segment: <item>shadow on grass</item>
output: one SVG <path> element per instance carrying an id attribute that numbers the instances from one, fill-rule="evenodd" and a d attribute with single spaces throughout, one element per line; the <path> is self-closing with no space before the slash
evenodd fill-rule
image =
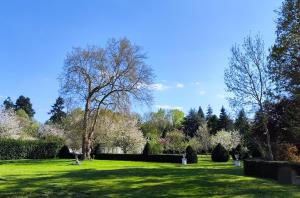
<path id="1" fill-rule="evenodd" d="M 197 166 L 179 167 L 158 167 L 156 168 L 138 168 L 134 167 L 125 169 L 103 170 L 88 169 L 74 170 L 63 172 L 48 172 L 47 175 L 35 175 L 35 177 L 19 178 L 9 181 L 7 187 L 0 192 L 0 197 L 97 197 L 101 197 L 105 196 L 112 197 L 178 197 L 182 196 L 205 197 L 215 196 L 224 197 L 230 197 L 243 195 L 253 197 L 293 197 L 300 196 L 300 190 L 294 187 L 284 187 L 270 181 L 245 177 L 241 176 L 241 169 L 231 168 L 226 168 L 210 169 Z M 220 166 L 223 164 L 215 164 Z"/>

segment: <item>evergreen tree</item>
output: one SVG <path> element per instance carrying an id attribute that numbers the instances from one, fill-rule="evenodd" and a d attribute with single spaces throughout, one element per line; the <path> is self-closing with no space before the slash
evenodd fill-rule
<path id="1" fill-rule="evenodd" d="M 207 109 L 206 118 L 207 121 L 212 117 L 213 113 L 213 111 L 210 105 L 209 105 Z"/>
<path id="2" fill-rule="evenodd" d="M 53 123 L 58 124 L 62 123 L 62 119 L 66 117 L 66 113 L 63 111 L 64 107 L 64 99 L 62 97 L 58 97 L 56 100 L 55 104 L 51 106 L 53 107 L 52 108 L 48 114 L 51 114 L 51 116 L 49 120 Z"/>
<path id="3" fill-rule="evenodd" d="M 214 115 L 211 115 L 207 121 L 207 126 L 209 129 L 209 131 L 211 135 L 215 135 L 217 133 L 218 129 L 218 118 L 217 116 L 213 114 Z"/>
<path id="4" fill-rule="evenodd" d="M 14 104 L 10 97 L 8 97 L 5 101 L 4 99 L 3 105 L 6 110 L 11 109 L 15 108 L 14 107 Z"/>
<path id="5" fill-rule="evenodd" d="M 205 116 L 203 111 L 201 107 L 202 106 L 199 106 L 198 111 L 199 112 L 197 112 L 200 117 L 205 120 Z"/>
<path id="6" fill-rule="evenodd" d="M 295 95 L 300 94 L 300 52 L 299 54 L 300 48 L 300 0 L 285 0 L 282 5 L 278 12 L 279 16 L 277 20 L 276 40 L 274 45 L 271 50 L 271 54 L 269 57 L 270 62 L 269 67 L 273 82 L 275 82 L 277 86 L 276 86 L 278 95 L 285 96 L 285 93 L 293 94 Z"/>
<path id="7" fill-rule="evenodd" d="M 16 100 L 15 109 L 16 111 L 20 109 L 23 109 L 31 119 L 34 116 L 35 112 L 32 107 L 32 103 L 30 102 L 30 98 L 28 97 L 26 97 L 22 95 Z"/>
<path id="8" fill-rule="evenodd" d="M 195 109 L 191 109 L 188 114 L 184 119 L 183 125 L 184 127 L 184 131 L 186 135 L 186 136 L 193 137 L 196 133 L 198 129 L 204 122 L 205 121 Z"/>
<path id="9" fill-rule="evenodd" d="M 235 121 L 234 125 L 235 129 L 239 131 L 240 133 L 244 135 L 249 134 L 250 128 L 250 124 L 247 117 L 245 112 L 243 108 L 238 114 L 238 116 L 236 120 Z"/>
<path id="10" fill-rule="evenodd" d="M 228 116 L 224 107 L 222 106 L 218 122 L 218 131 L 223 129 L 227 131 L 229 131 L 233 129 L 233 123 L 229 116 Z"/>

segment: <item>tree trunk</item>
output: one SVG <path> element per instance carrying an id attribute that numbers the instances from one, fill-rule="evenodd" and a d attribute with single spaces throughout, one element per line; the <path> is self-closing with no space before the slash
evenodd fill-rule
<path id="1" fill-rule="evenodd" d="M 274 159 L 272 150 L 271 146 L 270 135 L 267 125 L 266 121 L 265 123 L 264 121 L 264 127 L 266 132 L 267 146 L 267 151 L 268 149 L 267 155 L 268 153 L 267 157 L 269 161 L 270 160 L 272 161 Z"/>
<path id="2" fill-rule="evenodd" d="M 88 159 L 90 159 L 89 146 L 90 146 L 89 133 L 88 121 L 89 111 L 90 102 L 88 98 L 86 101 L 84 114 L 83 127 L 84 130 L 82 136 L 82 148 L 83 160 Z"/>
<path id="3" fill-rule="evenodd" d="M 267 151 L 267 156 L 266 156 L 268 160 L 271 160 L 275 159 L 273 158 L 273 154 L 271 144 L 270 135 L 267 124 L 268 124 L 268 118 L 265 113 L 263 109 L 262 104 L 261 106 L 262 118 L 264 130 L 266 134 Z"/>

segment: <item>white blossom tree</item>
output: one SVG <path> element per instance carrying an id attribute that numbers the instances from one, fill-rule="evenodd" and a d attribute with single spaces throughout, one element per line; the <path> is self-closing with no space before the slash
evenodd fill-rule
<path id="1" fill-rule="evenodd" d="M 143 133 L 139 129 L 137 125 L 137 119 L 131 116 L 125 116 L 121 114 L 107 111 L 102 111 L 100 118 L 95 131 L 95 141 L 109 148 L 116 147 L 120 147 L 124 153 L 141 153 L 142 150 L 147 140 L 143 137 Z"/>
<path id="2" fill-rule="evenodd" d="M 58 137 L 64 139 L 64 130 L 59 127 L 59 126 L 52 124 L 41 124 L 39 127 L 38 132 L 38 136 L 41 138 L 54 137 Z"/>
<path id="3" fill-rule="evenodd" d="M 20 137 L 22 130 L 20 123 L 18 119 L 14 110 L 12 109 L 5 109 L 7 110 L 1 109 L 0 112 L 0 137 L 3 138 L 11 138 L 16 139 L 20 138 Z"/>
<path id="4" fill-rule="evenodd" d="M 209 131 L 209 129 L 208 129 L 206 124 L 204 124 L 200 126 L 197 131 L 195 136 L 198 141 L 200 145 L 199 144 L 199 149 L 200 149 L 206 152 L 210 149 L 212 145 L 211 144 L 211 137 Z"/>
<path id="5" fill-rule="evenodd" d="M 218 144 L 220 143 L 225 148 L 229 151 L 230 150 L 237 147 L 238 145 L 242 143 L 242 138 L 239 132 L 235 130 L 231 131 L 229 131 L 221 130 L 216 133 L 216 135 L 213 135 L 211 138 L 211 143 L 214 147 Z"/>

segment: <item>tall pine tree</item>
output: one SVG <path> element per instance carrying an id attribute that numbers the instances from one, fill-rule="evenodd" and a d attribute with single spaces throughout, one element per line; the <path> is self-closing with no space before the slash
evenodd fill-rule
<path id="1" fill-rule="evenodd" d="M 66 117 L 66 113 L 63 111 L 64 107 L 64 99 L 62 97 L 58 97 L 56 100 L 55 104 L 51 106 L 53 107 L 52 108 L 48 114 L 51 114 L 51 116 L 49 120 L 53 123 L 56 124 L 61 124 L 63 119 L 64 118 Z"/>
<path id="2" fill-rule="evenodd" d="M 5 101 L 4 99 L 3 105 L 6 110 L 11 109 L 15 108 L 14 107 L 14 104 L 10 97 L 8 97 Z"/>
<path id="3" fill-rule="evenodd" d="M 15 107 L 15 109 L 16 111 L 20 109 L 23 109 L 27 114 L 31 119 L 34 116 L 35 112 L 32 107 L 32 104 L 29 97 L 26 97 L 22 95 L 16 100 Z"/>
<path id="4" fill-rule="evenodd" d="M 278 96 L 286 96 L 286 93 L 294 95 L 300 95 L 300 0 L 285 0 L 282 5 L 278 12 L 279 16 L 277 20 L 276 40 L 271 50 L 271 53 L 269 57 L 270 62 L 269 67 L 273 82 L 277 83 L 276 84 L 277 92 Z"/>
<path id="5" fill-rule="evenodd" d="M 233 123 L 229 116 L 228 116 L 226 111 L 224 107 L 222 106 L 218 122 L 218 131 L 223 129 L 224 130 L 229 131 L 233 129 Z"/>
<path id="6" fill-rule="evenodd" d="M 245 135 L 249 134 L 250 130 L 250 124 L 247 117 L 245 112 L 244 109 L 243 109 L 239 111 L 237 118 L 235 121 L 234 125 L 235 129 L 239 131 L 242 135 Z"/>

